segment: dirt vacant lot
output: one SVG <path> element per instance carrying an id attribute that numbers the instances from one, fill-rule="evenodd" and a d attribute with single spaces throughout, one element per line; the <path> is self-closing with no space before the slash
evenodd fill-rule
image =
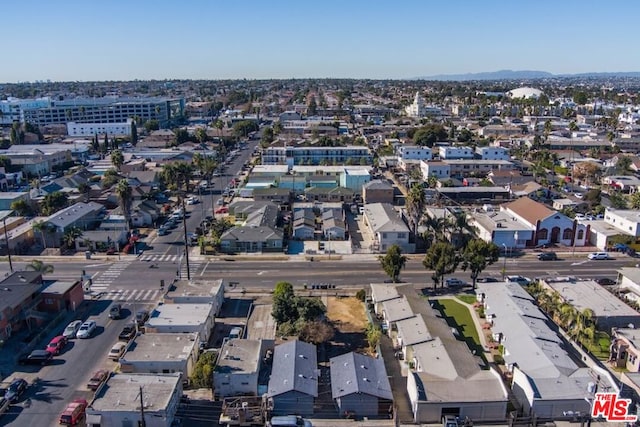
<path id="1" fill-rule="evenodd" d="M 365 314 L 364 307 L 361 301 L 354 297 L 336 298 L 338 297 L 329 297 L 327 303 L 327 317 L 341 333 L 345 333 L 364 332 L 368 322 Z"/>

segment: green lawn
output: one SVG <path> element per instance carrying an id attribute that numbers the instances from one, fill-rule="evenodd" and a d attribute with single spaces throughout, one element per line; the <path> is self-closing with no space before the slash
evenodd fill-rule
<path id="1" fill-rule="evenodd" d="M 606 332 L 598 331 L 595 338 L 593 343 L 588 343 L 587 346 L 588 350 L 597 358 L 600 360 L 607 360 L 609 356 L 609 347 L 611 343 L 611 340 L 609 336 Z"/>
<path id="2" fill-rule="evenodd" d="M 463 294 L 456 295 L 456 299 L 457 298 L 464 302 L 468 304 L 474 304 L 477 300 L 475 295 Z"/>
<path id="3" fill-rule="evenodd" d="M 449 326 L 457 329 L 459 335 L 459 339 L 464 340 L 467 344 L 469 348 L 484 359 L 484 350 L 480 341 L 478 333 L 468 308 L 464 305 L 452 298 L 444 298 L 432 301 L 434 308 L 440 311 Z"/>

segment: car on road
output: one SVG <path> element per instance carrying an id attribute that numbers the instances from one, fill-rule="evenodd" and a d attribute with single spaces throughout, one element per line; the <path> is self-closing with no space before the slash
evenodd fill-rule
<path id="1" fill-rule="evenodd" d="M 27 389 L 28 385 L 27 381 L 22 378 L 15 378 L 10 384 L 5 393 L 4 398 L 10 402 L 10 403 L 14 403 L 18 401 L 20 397 L 24 392 Z"/>
<path id="2" fill-rule="evenodd" d="M 94 332 L 97 326 L 95 321 L 87 321 L 82 324 L 79 329 L 76 335 L 77 338 L 82 339 L 90 338 Z"/>
<path id="3" fill-rule="evenodd" d="M 531 283 L 530 279 L 526 277 L 518 275 L 508 275 L 510 276 L 506 276 L 507 283 L 508 282 L 518 283 L 520 285 L 525 286 Z"/>
<path id="4" fill-rule="evenodd" d="M 100 386 L 102 384 L 108 379 L 109 373 L 107 370 L 99 370 L 94 372 L 87 384 L 87 388 L 95 392 Z"/>
<path id="5" fill-rule="evenodd" d="M 149 318 L 149 314 L 148 310 L 139 310 L 136 314 L 136 321 L 138 324 L 138 326 L 143 326 L 145 323 Z"/>
<path id="6" fill-rule="evenodd" d="M 460 279 L 456 278 L 447 278 L 445 281 L 445 285 L 448 287 L 457 287 L 466 286 L 467 284 L 466 282 Z"/>
<path id="7" fill-rule="evenodd" d="M 84 399 L 76 399 L 69 403 L 61 414 L 59 418 L 59 424 L 73 426 L 77 425 L 85 418 L 86 414 L 86 409 L 89 403 Z"/>
<path id="8" fill-rule="evenodd" d="M 224 206 L 215 210 L 215 214 L 225 214 L 229 212 L 228 207 Z"/>
<path id="9" fill-rule="evenodd" d="M 75 320 L 71 322 L 70 322 L 64 330 L 62 334 L 62 335 L 68 339 L 72 339 L 75 338 L 78 331 L 83 322 L 80 320 Z"/>
<path id="10" fill-rule="evenodd" d="M 478 283 L 494 283 L 499 282 L 499 280 L 495 278 L 491 277 L 480 277 L 476 279 L 477 284 Z"/>
<path id="11" fill-rule="evenodd" d="M 600 278 L 596 280 L 597 283 L 602 286 L 613 286 L 617 284 L 618 283 L 614 280 L 609 278 Z"/>
<path id="12" fill-rule="evenodd" d="M 120 358 L 125 352 L 127 347 L 127 343 L 120 341 L 113 345 L 108 354 L 108 358 L 117 362 Z"/>
<path id="13" fill-rule="evenodd" d="M 122 330 L 118 337 L 119 340 L 124 341 L 128 341 L 135 337 L 136 333 L 136 329 L 135 325 L 126 325 Z"/>
<path id="14" fill-rule="evenodd" d="M 545 261 L 553 261 L 558 260 L 557 254 L 554 252 L 545 252 L 538 254 L 538 260 Z"/>
<path id="15" fill-rule="evenodd" d="M 160 236 L 164 236 L 169 234 L 170 232 L 170 230 L 162 227 L 158 229 L 157 235 Z"/>
<path id="16" fill-rule="evenodd" d="M 34 350 L 29 354 L 19 358 L 19 364 L 26 365 L 40 365 L 44 366 L 52 360 L 53 356 L 51 352 L 44 350 Z"/>
<path id="17" fill-rule="evenodd" d="M 45 350 L 53 354 L 54 355 L 58 355 L 66 345 L 68 341 L 68 340 L 65 336 L 61 335 L 55 337 L 50 341 Z"/>
<path id="18" fill-rule="evenodd" d="M 595 253 L 591 253 L 586 257 L 590 260 L 606 260 L 610 259 L 609 254 L 605 252 L 593 252 Z"/>
<path id="19" fill-rule="evenodd" d="M 111 305 L 108 316 L 112 319 L 117 319 L 121 318 L 121 312 L 122 308 L 121 304 L 118 303 Z"/>
<path id="20" fill-rule="evenodd" d="M 190 196 L 192 197 L 187 198 L 186 203 L 188 205 L 193 205 L 199 203 L 199 198 L 195 196 Z"/>

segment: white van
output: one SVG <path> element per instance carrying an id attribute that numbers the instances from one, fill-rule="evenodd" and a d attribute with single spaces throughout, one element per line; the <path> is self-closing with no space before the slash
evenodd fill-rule
<path id="1" fill-rule="evenodd" d="M 312 423 L 310 421 L 303 418 L 299 416 L 291 415 L 285 416 L 274 416 L 267 425 L 273 427 L 312 427 Z"/>

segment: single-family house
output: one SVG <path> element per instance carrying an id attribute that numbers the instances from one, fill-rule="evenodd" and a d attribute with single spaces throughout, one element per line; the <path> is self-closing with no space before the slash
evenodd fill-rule
<path id="1" fill-rule="evenodd" d="M 336 403 L 339 414 L 348 413 L 355 417 L 378 416 L 390 414 L 389 408 L 393 406 L 393 397 L 383 358 L 375 358 L 353 352 L 330 358 L 330 365 L 332 396 Z"/>
<path id="2" fill-rule="evenodd" d="M 268 407 L 273 415 L 294 415 L 309 416 L 314 414 L 314 403 L 318 395 L 319 372 L 317 362 L 316 346 L 299 340 L 293 340 L 279 345 L 274 348 L 272 371 L 268 386 L 267 397 Z"/>
<path id="3" fill-rule="evenodd" d="M 372 203 L 364 206 L 364 222 L 374 237 L 374 249 L 380 252 L 386 252 L 388 248 L 395 244 L 399 246 L 404 253 L 412 253 L 415 249 L 413 244 L 409 243 L 409 237 L 410 231 L 408 227 L 404 222 L 399 214 L 392 205 L 385 203 Z"/>

